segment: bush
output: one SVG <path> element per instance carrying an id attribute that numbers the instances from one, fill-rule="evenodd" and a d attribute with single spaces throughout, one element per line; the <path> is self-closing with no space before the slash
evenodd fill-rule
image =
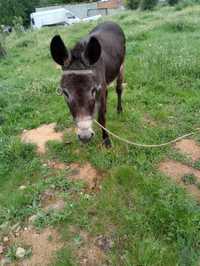
<path id="1" fill-rule="evenodd" d="M 127 4 L 128 8 L 133 9 L 137 9 L 139 7 L 140 1 L 141 0 L 127 0 Z"/>
<path id="2" fill-rule="evenodd" d="M 159 0 L 141 0 L 140 5 L 141 10 L 151 10 L 152 9 L 157 5 L 158 1 Z"/>
<path id="3" fill-rule="evenodd" d="M 169 0 L 167 1 L 169 5 L 173 6 L 179 3 L 179 0 Z"/>
<path id="4" fill-rule="evenodd" d="M 18 33 L 21 32 L 25 31 L 24 30 L 23 25 L 23 21 L 22 17 L 16 17 L 16 15 L 13 19 L 12 23 L 13 25 L 14 31 Z"/>

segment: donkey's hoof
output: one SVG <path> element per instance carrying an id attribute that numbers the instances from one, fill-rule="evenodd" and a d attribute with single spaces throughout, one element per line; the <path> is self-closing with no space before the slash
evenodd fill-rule
<path id="1" fill-rule="evenodd" d="M 109 138 L 107 138 L 103 140 L 103 146 L 105 146 L 107 148 L 111 148 L 112 146 L 111 142 Z"/>

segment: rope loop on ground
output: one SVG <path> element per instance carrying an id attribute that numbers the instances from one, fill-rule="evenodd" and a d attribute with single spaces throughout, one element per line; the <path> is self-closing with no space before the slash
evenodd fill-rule
<path id="1" fill-rule="evenodd" d="M 120 141 L 133 146 L 147 148 L 157 148 L 167 146 L 177 142 L 188 137 L 193 135 L 197 133 L 197 131 L 200 131 L 200 128 L 196 128 L 191 132 L 187 134 L 183 135 L 172 140 L 164 143 L 158 144 L 143 144 L 134 142 L 121 137 L 117 135 L 101 125 L 98 121 L 94 120 L 94 121 L 98 126 L 104 130 L 109 134 Z"/>

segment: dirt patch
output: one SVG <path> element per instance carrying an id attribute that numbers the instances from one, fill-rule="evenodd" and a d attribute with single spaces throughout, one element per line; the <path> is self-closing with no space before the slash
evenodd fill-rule
<path id="1" fill-rule="evenodd" d="M 63 135 L 63 133 L 61 132 L 56 132 L 55 129 L 56 124 L 54 123 L 50 123 L 52 124 L 46 124 L 39 127 L 35 129 L 29 130 L 24 130 L 24 131 L 21 136 L 21 140 L 26 143 L 32 143 L 37 145 L 37 147 L 38 153 L 43 154 L 44 154 L 46 150 L 45 148 L 46 142 L 50 141 L 51 140 L 62 141 Z"/>
<path id="2" fill-rule="evenodd" d="M 95 190 L 99 191 L 101 189 L 100 184 L 100 183 L 102 179 L 103 178 L 101 173 L 100 173 L 93 167 L 92 167 L 90 163 L 86 163 L 86 164 L 82 166 L 79 164 L 74 163 L 69 166 L 69 167 L 72 171 L 70 177 L 74 180 L 80 180 L 84 181 L 87 185 L 87 188 L 90 190 Z"/>
<path id="3" fill-rule="evenodd" d="M 53 210 L 56 211 L 60 211 L 64 209 L 65 204 L 64 200 L 56 195 L 55 191 L 49 190 L 47 190 L 43 192 L 41 196 L 41 206 L 44 211 L 49 211 Z"/>
<path id="4" fill-rule="evenodd" d="M 167 160 L 163 162 L 162 161 L 159 167 L 159 170 L 163 173 L 168 176 L 174 181 L 178 184 L 185 188 L 196 200 L 200 201 L 200 191 L 195 184 L 188 184 L 186 185 L 183 181 L 183 177 L 187 175 L 194 175 L 199 183 L 200 181 L 200 171 L 176 161 L 171 160 Z"/>
<path id="5" fill-rule="evenodd" d="M 105 256 L 103 252 L 97 247 L 94 245 L 90 244 L 89 246 L 85 246 L 79 249 L 78 254 L 80 265 L 81 266 L 102 266 L 104 264 Z"/>
<path id="6" fill-rule="evenodd" d="M 155 119 L 154 121 L 152 117 L 150 117 L 150 115 L 146 113 L 147 114 L 144 114 L 143 120 L 145 124 L 147 124 L 149 126 L 155 127 L 156 125 Z"/>
<path id="7" fill-rule="evenodd" d="M 14 240 L 16 244 L 21 243 L 19 244 L 23 243 L 23 246 L 30 246 L 32 250 L 32 256 L 28 259 L 26 259 L 17 264 L 13 264 L 13 265 L 26 266 L 40 266 L 38 265 L 46 266 L 50 264 L 53 260 L 56 252 L 60 249 L 61 249 L 63 245 L 60 239 L 59 235 L 55 229 L 46 228 L 41 232 L 40 233 L 32 229 L 25 231 L 21 232 L 20 237 Z"/>
<path id="8" fill-rule="evenodd" d="M 183 154 L 188 156 L 191 157 L 192 161 L 196 161 L 196 160 L 200 159 L 200 147 L 194 140 L 190 139 L 184 139 L 180 141 L 175 144 L 174 147 Z"/>
<path id="9" fill-rule="evenodd" d="M 96 238 L 92 237 L 88 232 L 81 230 L 82 231 L 78 231 L 76 228 L 72 227 L 71 230 L 71 232 L 75 235 L 79 237 L 80 241 L 79 247 L 74 247 L 74 252 L 77 258 L 78 258 L 79 264 L 81 266 L 98 266 L 107 265 L 106 262 L 106 255 L 104 251 L 97 244 Z"/>
<path id="10" fill-rule="evenodd" d="M 48 161 L 47 164 L 49 168 L 51 168 L 59 170 L 63 170 L 69 168 L 65 163 L 63 163 L 55 161 Z"/>
<path id="11" fill-rule="evenodd" d="M 93 167 L 92 167 L 90 163 L 86 163 L 83 165 L 76 163 L 68 164 L 55 161 L 49 161 L 46 163 L 48 167 L 58 170 L 62 170 L 66 169 L 70 170 L 70 178 L 73 180 L 79 180 L 83 181 L 86 185 L 88 190 L 98 192 L 101 188 L 100 184 L 103 178 L 103 174 L 98 171 Z"/>

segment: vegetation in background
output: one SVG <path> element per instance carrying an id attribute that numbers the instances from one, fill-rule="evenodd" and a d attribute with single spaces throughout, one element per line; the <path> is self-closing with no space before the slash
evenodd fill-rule
<path id="1" fill-rule="evenodd" d="M 141 0 L 140 2 L 140 6 L 141 10 L 151 10 L 152 9 L 157 5 L 158 1 L 159 0 Z"/>
<path id="2" fill-rule="evenodd" d="M 22 19 L 23 25 L 28 27 L 30 24 L 30 13 L 34 12 L 36 7 L 40 7 L 52 5 L 57 5 L 66 4 L 74 2 L 76 3 L 83 2 L 89 2 L 86 0 L 31 0 L 11 0 L 3 1 L 5 0 L 0 0 L 0 25 L 15 25 L 15 22 L 16 18 Z M 126 0 L 126 3 L 129 9 L 135 9 L 140 8 L 141 10 L 145 10 L 152 9 L 156 6 L 159 1 L 157 0 Z M 199 3 L 199 0 L 166 0 L 166 2 L 170 5 L 178 5 L 177 9 L 178 8 L 180 9 L 187 6 L 188 5 L 192 4 Z"/>
<path id="3" fill-rule="evenodd" d="M 159 172 L 157 166 L 166 157 L 175 158 L 171 147 L 157 149 L 143 149 L 125 145 L 113 139 L 113 149 L 107 150 L 101 147 L 101 131 L 95 127 L 96 135 L 92 142 L 84 146 L 80 145 L 74 134 L 69 135 L 70 143 L 49 143 L 48 153 L 42 157 L 37 154 L 35 146 L 21 143 L 19 136 L 26 129 L 36 128 L 42 124 L 56 122 L 61 129 L 74 126 L 71 117 L 62 97 L 56 96 L 56 88 L 58 87 L 61 71 L 57 69 L 50 56 L 49 45 L 52 36 L 59 33 L 70 47 L 95 26 L 96 22 L 64 27 L 46 28 L 36 31 L 28 31 L 20 35 L 14 32 L 6 38 L 7 56 L 0 60 L 0 234 L 7 227 L 19 222 L 23 226 L 31 215 L 39 212 L 39 219 L 35 222 L 38 228 L 51 225 L 60 231 L 65 245 L 54 265 L 67 265 L 62 263 L 67 261 L 68 265 L 77 265 L 78 261 L 69 244 L 78 242 L 69 233 L 71 225 L 94 236 L 112 234 L 114 245 L 106 255 L 111 265 L 172 266 L 195 266 L 199 265 L 200 249 L 200 206 L 181 189 Z M 123 97 L 124 112 L 119 116 L 116 111 L 117 97 L 113 86 L 109 88 L 108 101 L 107 127 L 121 136 L 142 143 L 162 143 L 199 127 L 200 121 L 200 62 L 199 58 L 200 14 L 200 6 L 189 7 L 178 12 L 174 7 L 167 6 L 150 12 L 125 11 L 109 19 L 119 22 L 125 32 L 127 41 L 126 70 L 125 76 L 127 85 Z M 54 169 L 49 168 L 43 163 L 51 159 L 67 163 L 78 162 L 89 162 L 105 175 L 101 192 L 94 194 L 83 193 L 77 183 L 69 182 L 68 172 L 55 173 Z M 44 214 L 40 208 L 40 196 L 43 191 L 52 187 L 59 190 L 66 197 L 64 210 L 57 214 Z M 196 182 L 192 176 L 183 177 L 187 183 Z M 24 185 L 26 189 L 22 191 L 18 188 Z M 199 134 L 195 140 L 200 141 Z M 13 255 L 12 248 L 9 252 Z M 187 162 L 187 157 L 183 159 Z"/>
<path id="4" fill-rule="evenodd" d="M 140 0 L 127 0 L 126 4 L 127 2 L 127 6 L 129 9 L 133 9 L 133 10 L 138 8 L 140 3 Z"/>
<path id="5" fill-rule="evenodd" d="M 159 2 L 160 1 L 154 0 L 126 0 L 127 7 L 130 9 L 131 9 L 150 10 L 157 6 L 157 5 Z M 195 5 L 195 4 L 199 4 L 200 2 L 199 0 L 167 0 L 161 2 L 160 5 L 164 5 L 168 4 L 171 6 L 176 6 L 176 9 L 179 10 L 188 6 Z"/>
<path id="6" fill-rule="evenodd" d="M 179 3 L 180 0 L 169 0 L 167 1 L 169 5 L 173 6 Z"/>
<path id="7" fill-rule="evenodd" d="M 33 0 L 19 0 L 21 1 L 15 0 L 0 0 L 0 25 L 13 25 L 14 23 L 13 21 L 14 17 L 21 17 L 23 21 L 23 25 L 25 26 L 29 26 L 30 24 L 30 13 L 34 12 L 36 7 L 43 6 L 53 5 L 58 4 L 67 4 L 73 2 L 86 2 L 83 0 Z"/>

